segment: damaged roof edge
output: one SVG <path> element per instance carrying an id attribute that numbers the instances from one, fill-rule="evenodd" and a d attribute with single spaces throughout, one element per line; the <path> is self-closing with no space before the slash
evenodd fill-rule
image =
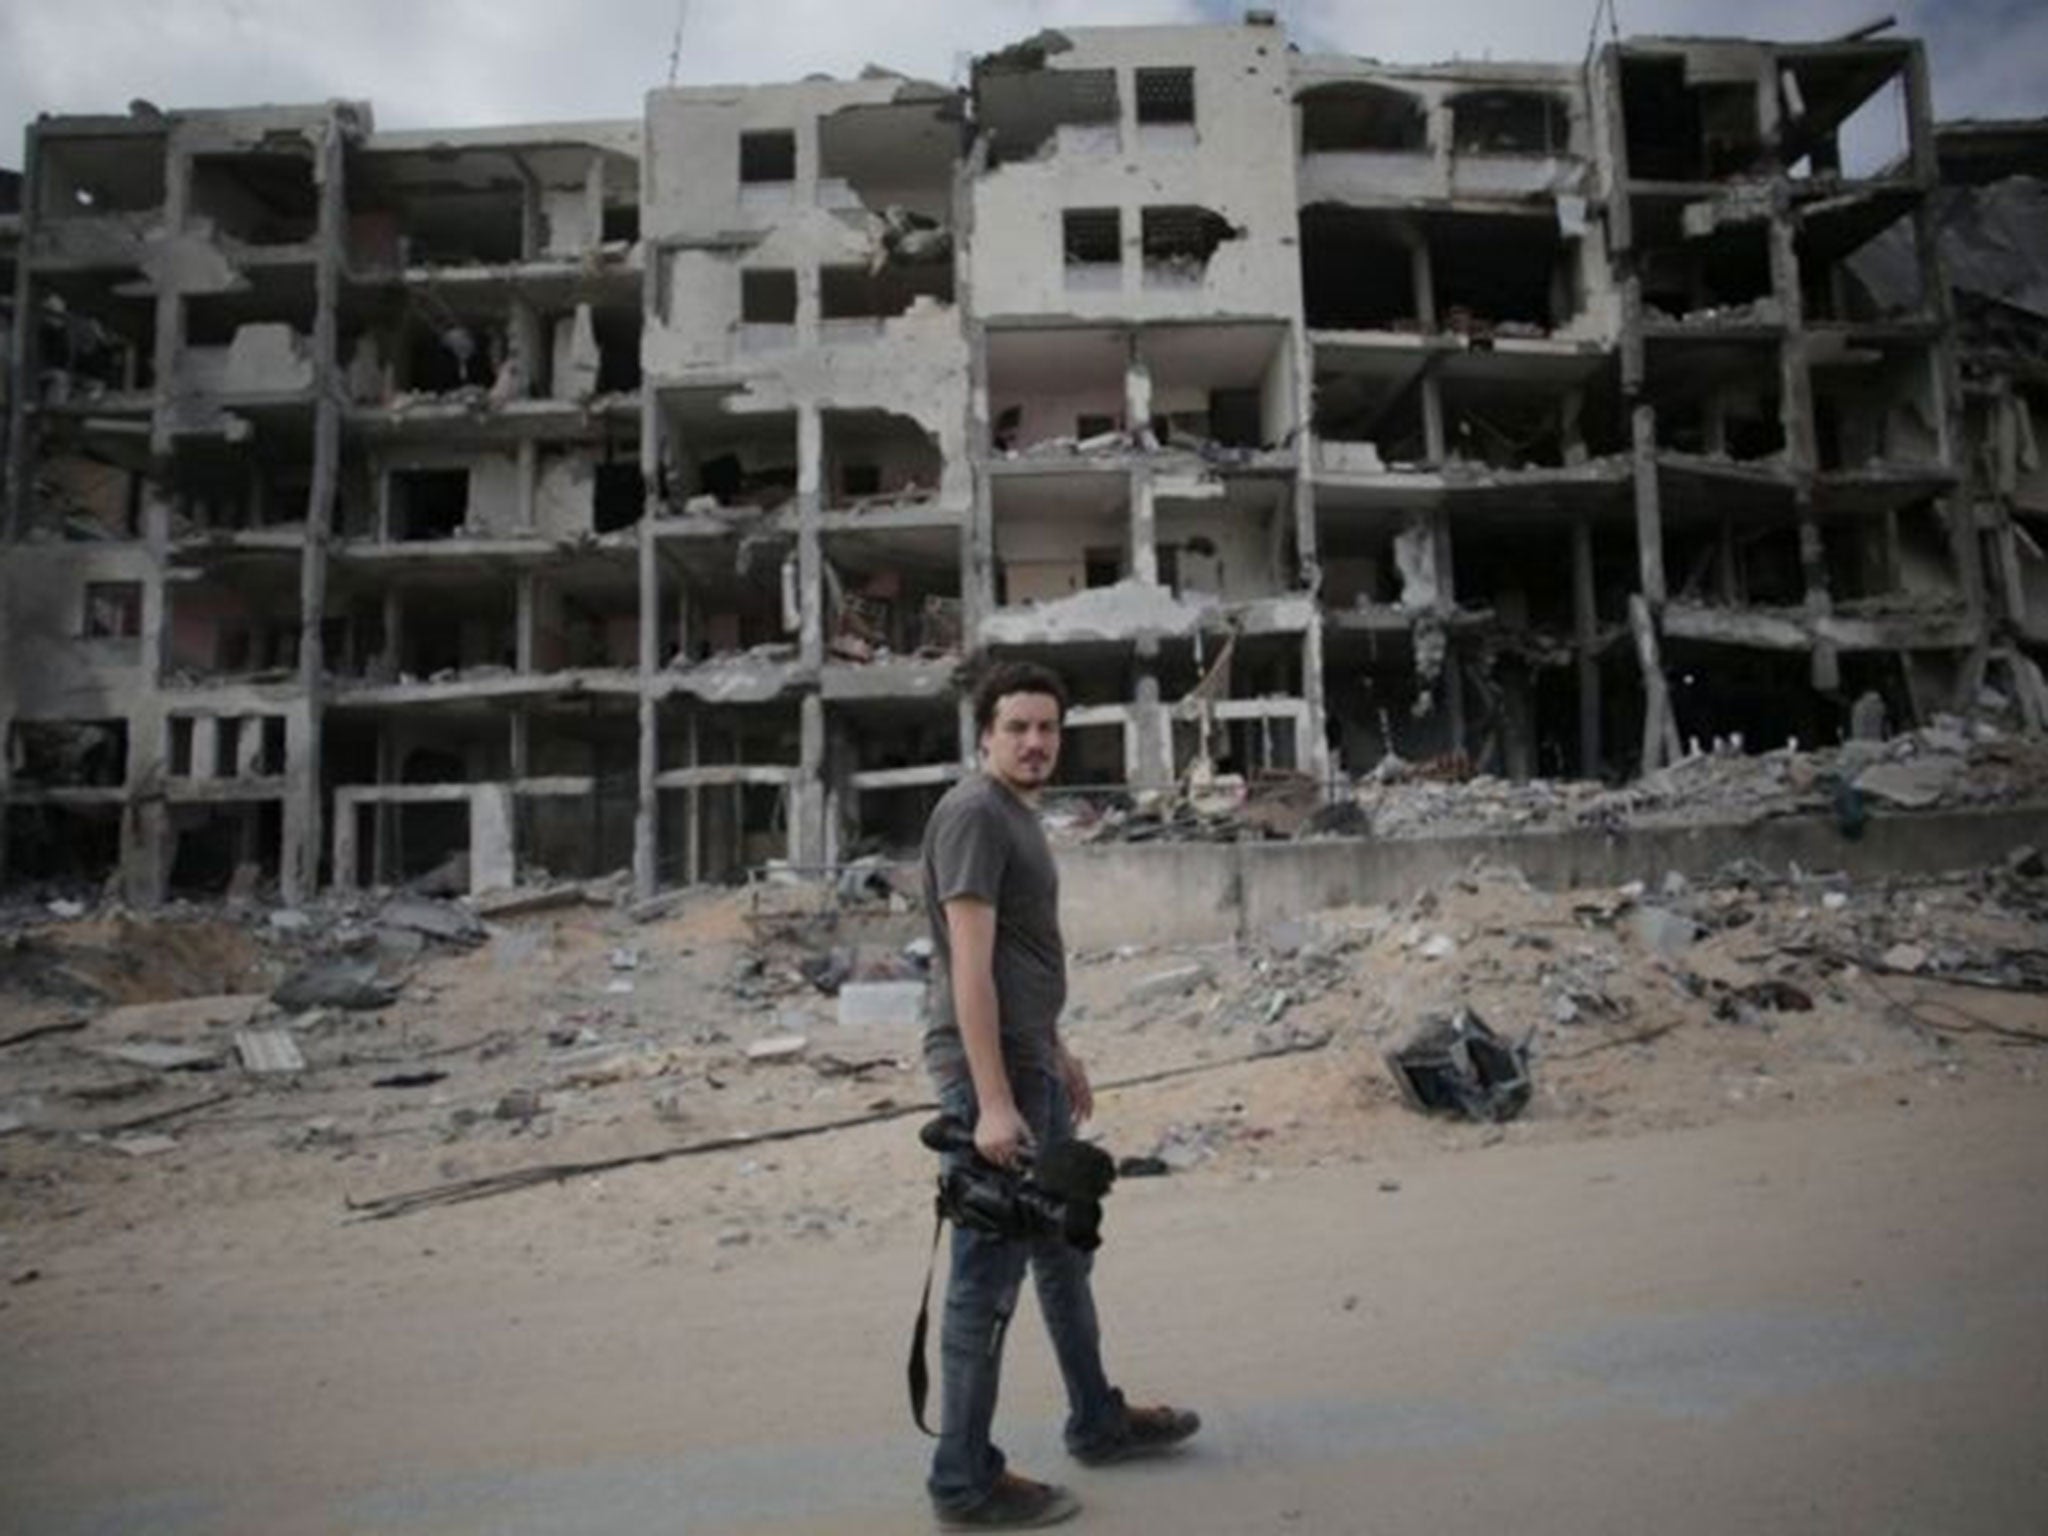
<path id="1" fill-rule="evenodd" d="M 990 74 L 1028 73 L 1047 68 L 1051 56 L 1072 51 L 1074 47 L 1072 39 L 1065 33 L 1048 27 L 1031 38 L 975 59 L 972 69 L 973 75 Z"/>
<path id="2" fill-rule="evenodd" d="M 476 148 L 491 149 L 569 146 L 617 147 L 640 144 L 645 130 L 641 119 L 629 118 L 467 128 L 416 128 L 374 131 L 363 145 L 369 151 L 402 152 Z"/>

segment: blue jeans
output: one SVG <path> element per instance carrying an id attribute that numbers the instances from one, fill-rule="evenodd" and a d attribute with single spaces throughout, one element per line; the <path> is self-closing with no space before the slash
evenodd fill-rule
<path id="1" fill-rule="evenodd" d="M 1028 1262 L 1069 1399 L 1064 1441 L 1070 1450 L 1083 1453 L 1117 1437 L 1124 1425 L 1124 1399 L 1108 1382 L 1101 1362 L 1099 1328 L 1091 1288 L 1092 1257 L 1053 1237 L 1016 1241 L 956 1225 L 952 1233 L 950 1269 L 941 1330 L 940 1431 L 927 1485 L 934 1507 L 945 1513 L 962 1513 L 985 1500 L 1006 1463 L 990 1438 L 998 1391 L 1003 1344 Z M 1052 1073 L 1013 1073 L 1013 1093 L 1041 1152 L 1073 1135 L 1071 1108 L 1064 1085 Z M 976 1115 L 972 1085 L 963 1079 L 940 1087 L 941 1107 L 971 1126 Z"/>

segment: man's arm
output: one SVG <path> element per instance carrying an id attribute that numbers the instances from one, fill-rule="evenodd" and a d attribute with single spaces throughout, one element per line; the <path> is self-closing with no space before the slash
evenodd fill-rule
<path id="1" fill-rule="evenodd" d="M 993 970 L 996 917 L 994 906 L 984 900 L 962 896 L 944 901 L 951 960 L 949 971 L 954 1007 L 977 1103 L 975 1149 L 986 1160 L 1000 1166 L 1010 1166 L 1020 1148 L 1030 1142 L 1030 1132 L 1018 1110 L 1001 1051 L 999 1013 Z"/>

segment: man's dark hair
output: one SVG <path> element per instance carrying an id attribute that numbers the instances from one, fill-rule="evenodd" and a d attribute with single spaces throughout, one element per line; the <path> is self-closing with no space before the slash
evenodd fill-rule
<path id="1" fill-rule="evenodd" d="M 1063 717 L 1069 704 L 1063 679 L 1051 669 L 1035 663 L 1009 662 L 996 665 L 983 676 L 974 688 L 972 698 L 977 735 L 991 729 L 1001 698 L 1017 694 L 1040 694 L 1054 698 Z"/>

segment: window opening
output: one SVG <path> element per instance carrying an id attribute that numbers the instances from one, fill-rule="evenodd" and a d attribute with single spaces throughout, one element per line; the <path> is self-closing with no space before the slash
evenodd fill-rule
<path id="1" fill-rule="evenodd" d="M 739 166 L 741 184 L 765 184 L 793 182 L 795 178 L 796 158 L 795 133 L 790 130 L 745 132 L 740 135 Z"/>
<path id="2" fill-rule="evenodd" d="M 1190 124 L 1195 123 L 1195 95 L 1194 72 L 1192 68 L 1139 68 L 1135 74 L 1138 122 L 1143 125 Z"/>

